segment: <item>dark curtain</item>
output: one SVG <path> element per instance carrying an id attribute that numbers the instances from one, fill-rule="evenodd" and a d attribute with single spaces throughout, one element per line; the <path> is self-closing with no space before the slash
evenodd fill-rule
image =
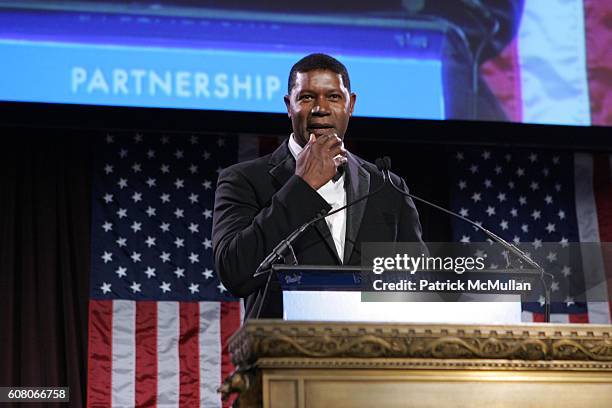
<path id="1" fill-rule="evenodd" d="M 70 386 L 70 406 L 85 406 L 87 339 L 87 317 L 90 253 L 90 172 L 92 136 L 79 131 L 0 128 L 2 139 L 0 149 L 0 386 Z"/>

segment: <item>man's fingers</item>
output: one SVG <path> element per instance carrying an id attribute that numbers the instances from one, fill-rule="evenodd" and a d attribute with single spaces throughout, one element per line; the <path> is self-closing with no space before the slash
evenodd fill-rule
<path id="1" fill-rule="evenodd" d="M 342 165 L 348 161 L 347 157 L 340 155 L 338 155 L 333 158 L 334 163 L 336 168 Z"/>

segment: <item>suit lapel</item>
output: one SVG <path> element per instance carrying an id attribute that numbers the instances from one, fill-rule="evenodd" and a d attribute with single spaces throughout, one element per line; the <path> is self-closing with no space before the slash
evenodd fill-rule
<path id="1" fill-rule="evenodd" d="M 270 168 L 269 172 L 278 184 L 277 190 L 283 186 L 295 172 L 296 161 L 289 150 L 287 141 L 284 141 L 273 153 L 270 158 L 269 163 Z M 335 254 L 337 263 L 340 264 L 341 262 L 336 249 L 329 229 L 324 219 L 315 224 L 315 228 L 334 255 Z"/>
<path id="2" fill-rule="evenodd" d="M 345 185 L 347 196 L 347 204 L 358 198 L 368 194 L 370 185 L 370 175 L 349 152 L 348 159 L 348 168 L 347 177 L 345 181 Z M 350 260 L 352 254 L 355 249 L 356 240 L 365 211 L 368 199 L 364 199 L 347 209 L 346 234 L 344 250 L 344 263 L 347 264 Z"/>

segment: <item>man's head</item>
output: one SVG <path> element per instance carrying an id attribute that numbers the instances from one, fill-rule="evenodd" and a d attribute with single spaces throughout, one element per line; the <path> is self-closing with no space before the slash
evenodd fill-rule
<path id="1" fill-rule="evenodd" d="M 297 62 L 290 71 L 288 83 L 288 93 L 284 98 L 297 142 L 303 146 L 307 143 L 310 133 L 314 133 L 316 137 L 328 134 L 334 134 L 343 139 L 348 125 L 349 119 L 353 112 L 356 95 L 350 91 L 350 82 L 348 73 L 345 66 L 333 57 L 323 54 L 310 54 Z"/>

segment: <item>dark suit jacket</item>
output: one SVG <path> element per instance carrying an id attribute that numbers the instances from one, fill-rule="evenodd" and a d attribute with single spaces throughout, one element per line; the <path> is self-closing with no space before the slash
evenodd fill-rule
<path id="1" fill-rule="evenodd" d="M 217 186 L 213 219 L 213 247 L 216 269 L 222 283 L 232 294 L 246 298 L 245 307 L 247 316 L 263 302 L 260 317 L 282 317 L 282 295 L 278 283 L 274 280 L 263 300 L 263 289 L 266 277 L 252 278 L 253 274 L 261 262 L 281 240 L 285 239 L 291 232 L 323 211 L 329 211 L 330 205 L 300 177 L 295 175 L 295 161 L 285 142 L 272 154 L 228 167 L 220 173 Z M 345 246 L 342 256 L 343 263 L 347 265 L 360 265 L 360 247 L 362 242 L 421 242 L 421 227 L 416 209 L 411 199 L 399 194 L 388 185 L 377 194 L 350 207 L 347 214 Z M 324 265 L 337 265 L 341 263 L 325 221 L 321 221 L 298 238 L 293 245 L 299 264 Z M 382 175 L 373 164 L 349 153 L 345 181 L 348 203 L 379 187 L 383 182 Z M 395 185 L 408 190 L 403 180 L 392 174 Z"/>

